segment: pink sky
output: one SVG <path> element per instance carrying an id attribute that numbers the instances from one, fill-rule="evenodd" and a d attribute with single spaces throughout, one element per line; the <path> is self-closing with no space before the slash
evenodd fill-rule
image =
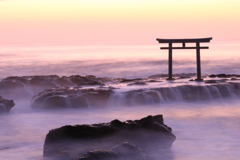
<path id="1" fill-rule="evenodd" d="M 136 43 L 147 44 L 156 43 L 155 38 L 193 38 L 212 37 L 216 40 L 240 40 L 240 35 L 239 31 L 240 27 L 240 4 L 239 0 L 155 0 L 121 0 L 123 1 L 105 0 L 100 1 L 94 0 L 90 0 L 86 1 L 82 0 L 4 0 L 0 2 L 0 44 L 13 43 L 77 43 L 94 43 L 98 42 L 105 43 Z"/>

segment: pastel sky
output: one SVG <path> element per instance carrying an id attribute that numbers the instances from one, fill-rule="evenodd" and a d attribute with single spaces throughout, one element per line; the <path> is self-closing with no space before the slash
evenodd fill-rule
<path id="1" fill-rule="evenodd" d="M 240 40 L 240 0 L 116 0 L 25 0 L 0 0 L 0 44 L 13 43 L 73 43 L 77 42 L 104 43 L 120 43 L 124 42 L 137 43 L 155 43 L 155 38 L 195 38 L 212 37 L 216 40 Z"/>

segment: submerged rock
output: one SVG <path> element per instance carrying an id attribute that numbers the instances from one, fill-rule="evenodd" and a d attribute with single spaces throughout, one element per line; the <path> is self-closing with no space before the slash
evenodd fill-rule
<path id="1" fill-rule="evenodd" d="M 124 143 L 117 145 L 110 149 L 113 151 L 114 151 L 120 155 L 123 160 L 146 160 L 142 150 L 137 146 L 133 144 L 127 143 L 129 142 L 124 142 Z"/>
<path id="2" fill-rule="evenodd" d="M 15 104 L 13 100 L 9 100 L 4 98 L 1 96 L 0 97 L 0 114 L 3 113 L 9 113 L 9 112 L 11 109 Z"/>
<path id="3" fill-rule="evenodd" d="M 90 151 L 84 154 L 73 159 L 74 160 L 123 160 L 116 152 L 108 150 L 93 150 L 95 151 Z"/>
<path id="4" fill-rule="evenodd" d="M 212 74 L 208 76 L 211 78 L 217 78 L 215 77 L 222 78 L 227 78 L 236 77 L 240 77 L 240 75 L 236 74 L 220 74 L 214 75 L 216 74 Z"/>
<path id="5" fill-rule="evenodd" d="M 153 90 L 131 90 L 133 91 L 129 91 L 125 93 L 126 95 L 126 101 L 127 105 L 136 105 L 153 104 L 160 103 L 160 99 L 159 94 L 157 91 Z"/>
<path id="6" fill-rule="evenodd" d="M 90 151 L 74 158 L 73 160 L 146 160 L 145 156 L 141 149 L 135 145 L 131 144 L 127 142 L 125 142 L 121 144 L 115 146 L 109 150 L 100 149 L 96 150 Z"/>
<path id="7" fill-rule="evenodd" d="M 42 92 L 41 92 L 33 97 L 31 107 L 35 109 L 47 109 L 68 108 L 80 108 L 99 107 L 105 107 L 107 104 L 108 100 L 110 96 L 113 92 L 111 89 L 107 88 L 88 89 L 84 89 L 80 87 L 76 87 L 72 88 L 55 88 L 46 90 Z"/>
<path id="8" fill-rule="evenodd" d="M 176 138 L 172 132 L 171 128 L 164 124 L 164 121 L 162 115 L 158 115 L 154 116 L 150 116 L 143 118 L 139 120 L 130 120 L 123 122 L 116 120 L 108 123 L 104 123 L 88 125 L 64 126 L 63 127 L 51 130 L 46 136 L 43 154 L 47 157 L 76 157 L 77 155 L 81 155 L 89 151 L 98 149 L 102 149 L 107 150 L 113 146 L 117 145 L 124 142 L 128 142 L 138 146 L 142 148 L 143 150 L 150 151 L 158 149 L 165 149 L 170 147 Z M 129 148 L 136 153 L 137 151 L 141 157 L 140 150 L 136 149 L 133 145 L 128 145 L 124 144 L 119 147 L 115 147 L 114 151 L 119 152 L 120 156 L 125 149 Z"/>
<path id="9" fill-rule="evenodd" d="M 138 85 L 143 86 L 143 85 L 147 85 L 147 83 L 143 81 L 136 81 L 136 82 L 128 84 L 128 86 Z"/>

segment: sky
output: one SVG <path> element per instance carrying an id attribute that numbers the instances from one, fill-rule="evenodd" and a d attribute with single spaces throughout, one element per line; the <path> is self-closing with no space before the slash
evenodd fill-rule
<path id="1" fill-rule="evenodd" d="M 212 37 L 216 40 L 225 41 L 240 40 L 240 0 L 123 0 L 119 1 L 111 0 L 0 0 L 0 44 L 21 44 L 44 43 L 112 43 L 120 44 L 121 43 L 132 43 L 147 44 L 156 43 L 156 38 L 197 38 Z"/>

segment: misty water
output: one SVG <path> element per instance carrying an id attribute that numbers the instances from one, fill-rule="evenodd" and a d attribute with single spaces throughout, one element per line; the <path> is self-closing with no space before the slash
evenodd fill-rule
<path id="1" fill-rule="evenodd" d="M 192 102 L 180 101 L 167 101 L 157 104 L 149 104 L 128 106 L 123 103 L 114 104 L 115 99 L 110 100 L 108 107 L 97 109 L 92 108 L 86 109 L 42 110 L 35 110 L 31 109 L 30 104 L 31 99 L 24 99 L 15 101 L 16 105 L 12 109 L 9 114 L 4 115 L 0 115 L 0 159 L 7 160 L 19 159 L 28 160 L 44 160 L 43 156 L 43 146 L 45 137 L 49 130 L 60 127 L 64 125 L 89 124 L 95 123 L 108 122 L 114 119 L 118 119 L 122 121 L 130 119 L 139 119 L 148 115 L 163 114 L 165 124 L 173 128 L 173 132 L 177 138 L 165 159 L 168 160 L 200 160 L 204 159 L 233 160 L 240 158 L 240 133 L 240 115 L 238 95 L 229 90 L 230 97 L 224 97 L 212 98 L 210 94 L 208 99 L 200 100 Z M 130 45 L 120 46 L 88 45 L 84 46 L 74 45 L 46 45 L 41 44 L 32 46 L 20 45 L 5 45 L 0 52 L 1 63 L 0 66 L 1 79 L 10 76 L 41 75 L 48 75 L 52 74 L 61 75 L 94 75 L 98 76 L 132 78 L 145 77 L 160 73 L 167 73 L 167 52 L 159 50 L 160 45 Z M 210 50 L 204 50 L 201 55 L 202 61 L 202 72 L 205 74 L 213 74 L 224 73 L 235 74 L 239 73 L 239 58 L 240 46 L 236 43 L 221 42 L 210 44 Z M 174 60 L 173 73 L 188 73 L 195 72 L 195 51 L 176 51 L 174 54 Z M 178 83 L 163 82 L 155 83 L 155 87 L 170 87 L 186 85 L 190 83 L 188 79 Z M 133 87 L 119 86 L 122 90 L 137 89 Z M 157 159 L 161 157 L 159 152 L 155 152 L 152 156 Z M 206 86 L 202 83 L 191 82 L 191 85 L 197 85 Z"/>

